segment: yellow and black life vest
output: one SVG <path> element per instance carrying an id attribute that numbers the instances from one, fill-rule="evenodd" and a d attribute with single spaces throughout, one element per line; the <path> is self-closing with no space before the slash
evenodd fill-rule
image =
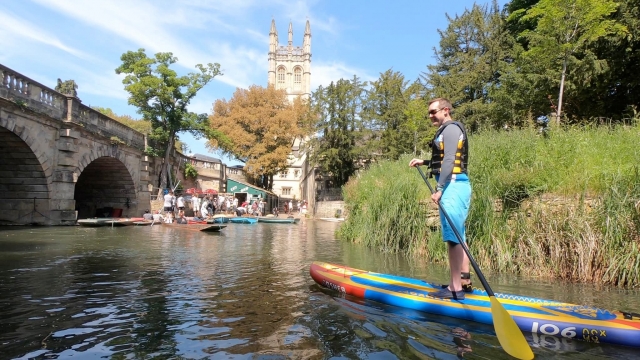
<path id="1" fill-rule="evenodd" d="M 437 143 L 436 141 L 443 132 L 446 127 L 450 125 L 455 125 L 459 127 L 463 134 L 463 139 L 458 141 L 453 170 L 453 174 L 467 173 L 468 155 L 468 140 L 466 129 L 462 123 L 455 121 L 448 121 L 439 128 L 431 142 L 432 154 L 430 165 L 431 165 L 431 170 L 433 174 L 439 174 L 441 169 L 442 161 L 444 157 L 444 141 Z"/>

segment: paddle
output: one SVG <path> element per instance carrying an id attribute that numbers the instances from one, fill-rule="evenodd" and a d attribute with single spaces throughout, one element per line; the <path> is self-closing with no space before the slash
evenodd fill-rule
<path id="1" fill-rule="evenodd" d="M 533 353 L 523 334 L 513 319 L 502 305 L 496 298 L 493 292 L 475 261 L 453 222 L 443 207 L 438 202 L 438 206 L 455 234 L 460 244 L 468 257 L 471 264 L 479 279 L 490 298 L 492 315 L 496 334 L 501 345 L 508 354 L 519 359 L 534 359 Z M 417 165 L 416 167 L 432 194 L 434 190 L 422 170 Z"/>

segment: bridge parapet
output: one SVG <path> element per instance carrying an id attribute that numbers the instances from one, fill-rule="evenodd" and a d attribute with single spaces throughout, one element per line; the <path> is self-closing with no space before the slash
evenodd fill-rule
<path id="1" fill-rule="evenodd" d="M 68 97 L 68 104 L 67 121 L 70 121 L 81 124 L 87 131 L 109 138 L 114 142 L 121 142 L 127 145 L 141 150 L 145 150 L 145 140 L 143 134 L 87 106 L 80 103 L 80 100 L 74 97 Z"/>
<path id="2" fill-rule="evenodd" d="M 66 96 L 0 64 L 0 96 L 13 101 L 20 106 L 29 108 L 44 112 L 51 117 L 57 119 L 62 119 L 66 111 L 66 105 L 67 101 Z"/>
<path id="3" fill-rule="evenodd" d="M 65 122 L 75 123 L 83 126 L 86 130 L 95 134 L 109 138 L 114 142 L 119 142 L 141 150 L 145 150 L 145 139 L 143 134 L 85 105 L 81 104 L 81 100 L 74 96 L 66 95 L 58 92 L 11 69 L 0 64 L 0 97 L 11 100 L 19 106 L 28 108 L 47 115 L 52 118 Z"/>

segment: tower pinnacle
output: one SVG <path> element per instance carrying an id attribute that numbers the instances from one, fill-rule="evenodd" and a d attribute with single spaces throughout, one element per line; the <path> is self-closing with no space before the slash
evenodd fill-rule
<path id="1" fill-rule="evenodd" d="M 270 32 L 270 36 L 271 34 L 275 34 L 277 37 L 277 31 L 275 21 L 275 19 L 272 19 Z"/>
<path id="2" fill-rule="evenodd" d="M 291 46 L 292 46 L 293 40 L 293 33 L 292 24 L 291 21 L 289 25 L 288 38 L 288 45 Z"/>

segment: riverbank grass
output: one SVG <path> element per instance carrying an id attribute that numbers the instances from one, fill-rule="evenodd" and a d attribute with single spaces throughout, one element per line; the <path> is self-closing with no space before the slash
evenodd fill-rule
<path id="1" fill-rule="evenodd" d="M 631 127 L 554 129 L 546 138 L 529 129 L 504 132 L 486 132 L 470 136 L 470 171 L 473 189 L 472 205 L 467 223 L 467 232 L 473 254 L 484 271 L 514 272 L 529 276 L 543 276 L 575 281 L 611 284 L 623 287 L 640 287 L 640 166 L 640 126 Z M 354 176 L 343 190 L 349 217 L 337 232 L 340 238 L 389 252 L 406 252 L 425 261 L 447 263 L 446 247 L 442 243 L 435 205 L 431 204 L 429 191 L 417 171 L 408 166 L 410 155 L 395 161 L 383 161 Z"/>

